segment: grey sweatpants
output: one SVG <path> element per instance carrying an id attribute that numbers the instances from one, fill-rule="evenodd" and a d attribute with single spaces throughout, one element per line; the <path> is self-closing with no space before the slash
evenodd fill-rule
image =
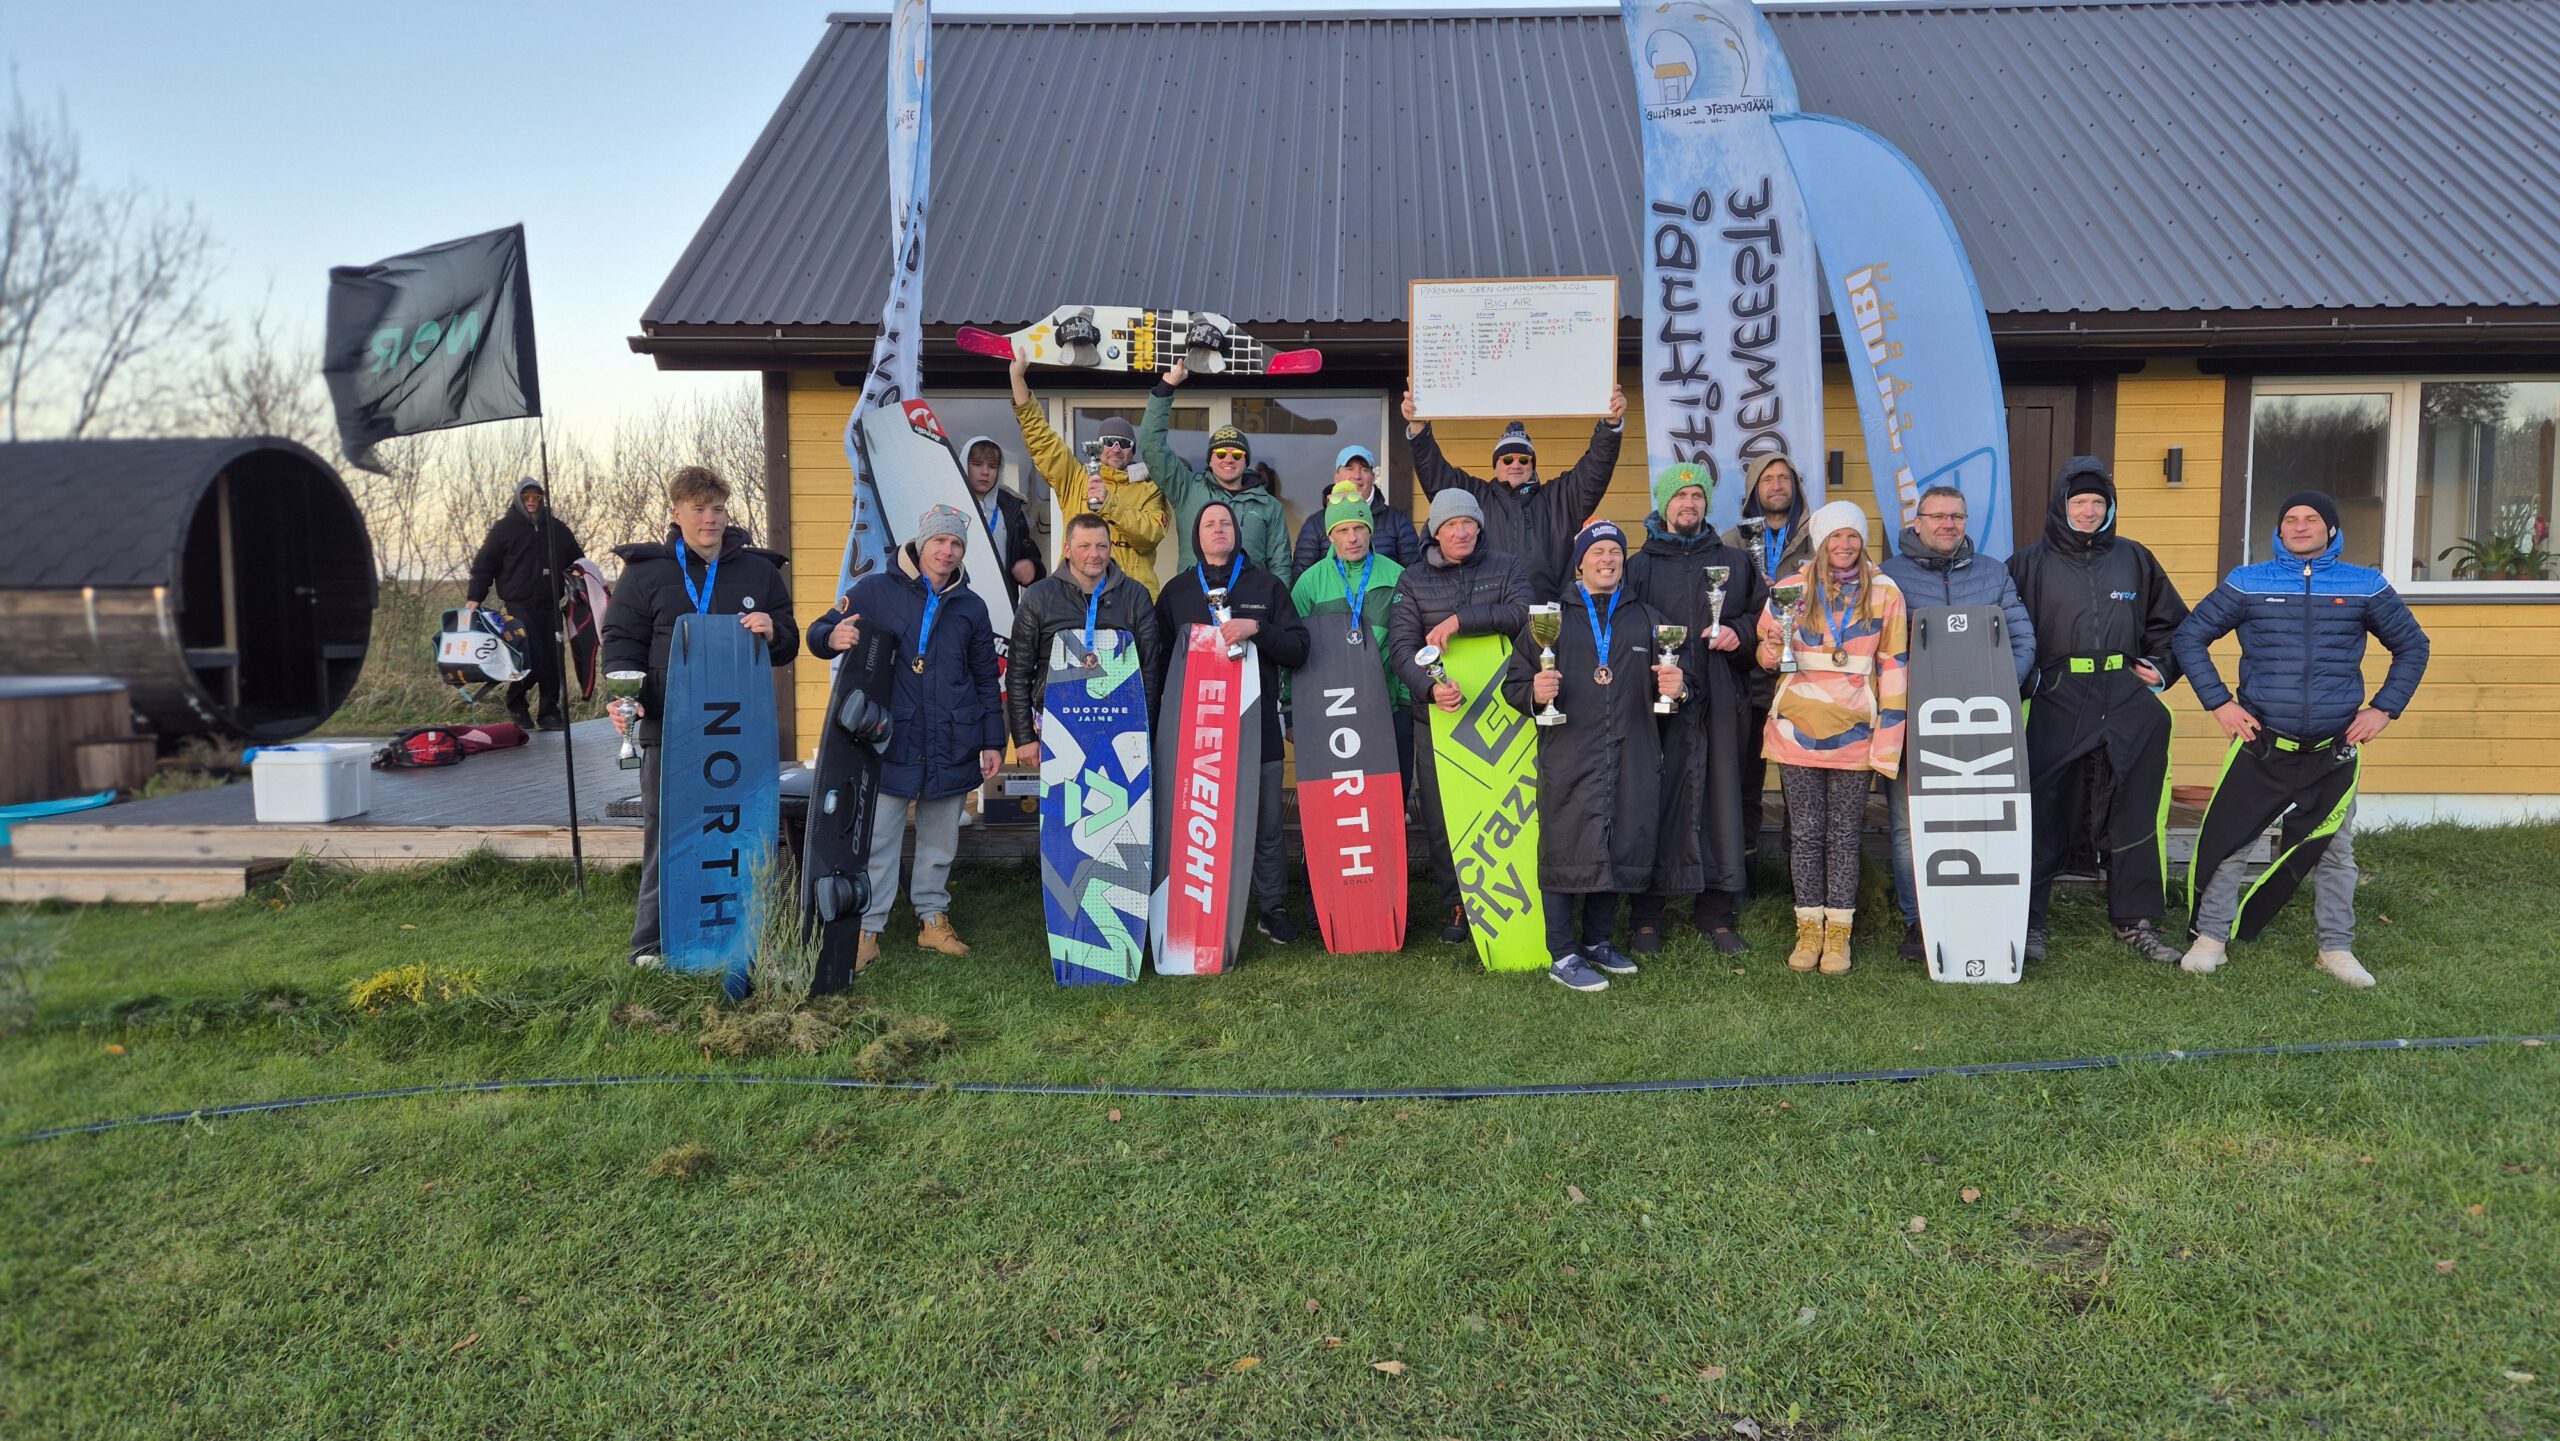
<path id="1" fill-rule="evenodd" d="M 909 899 L 919 919 L 949 911 L 948 877 L 955 856 L 964 795 L 917 801 L 882 793 L 877 798 L 871 829 L 868 865 L 869 899 L 862 924 L 866 932 L 882 932 L 897 896 L 897 884 L 909 804 L 914 807 L 916 843 Z"/>
<path id="2" fill-rule="evenodd" d="M 2351 950 L 2355 936 L 2354 897 L 2357 875 L 2352 846 L 2353 801 L 2313 871 L 2313 918 L 2317 948 L 2324 950 Z M 2199 934 L 2218 940 L 2229 940 L 2239 909 L 2247 869 L 2244 859 L 2236 855 L 2221 866 L 2200 891 L 2192 924 Z"/>

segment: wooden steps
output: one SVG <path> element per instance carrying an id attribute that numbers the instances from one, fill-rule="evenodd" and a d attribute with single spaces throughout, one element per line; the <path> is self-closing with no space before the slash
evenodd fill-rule
<path id="1" fill-rule="evenodd" d="M 222 862 L 109 862 L 78 860 L 43 860 L 9 857 L 0 859 L 0 903 L 59 901 L 78 903 L 220 903 L 240 898 L 284 868 L 285 861 L 268 859 Z"/>

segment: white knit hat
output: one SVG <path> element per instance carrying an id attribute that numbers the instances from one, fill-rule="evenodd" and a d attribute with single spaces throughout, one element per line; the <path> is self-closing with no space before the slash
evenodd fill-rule
<path id="1" fill-rule="evenodd" d="M 1853 501 L 1833 499 L 1814 512 L 1806 533 L 1817 551 L 1833 533 L 1843 529 L 1856 530 L 1863 544 L 1868 538 L 1868 521 L 1866 515 Z"/>

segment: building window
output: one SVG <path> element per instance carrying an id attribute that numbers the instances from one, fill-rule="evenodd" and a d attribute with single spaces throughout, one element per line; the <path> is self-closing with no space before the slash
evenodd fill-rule
<path id="1" fill-rule="evenodd" d="M 2325 490 L 2338 501 L 2348 560 L 2375 566 L 2412 595 L 2560 594 L 2560 567 L 2550 549 L 2550 520 L 2560 504 L 2560 377 L 2404 377 L 2260 382 L 2253 389 L 2244 557 L 2265 557 L 2284 496 L 2303 487 Z"/>

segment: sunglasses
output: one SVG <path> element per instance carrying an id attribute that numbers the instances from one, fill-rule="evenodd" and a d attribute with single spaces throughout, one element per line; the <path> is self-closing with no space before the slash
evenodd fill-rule
<path id="1" fill-rule="evenodd" d="M 1241 460 L 1247 458 L 1247 453 L 1241 450 L 1222 448 L 1211 450 L 1208 454 L 1210 459 L 1215 460 L 1225 458 L 1230 458 Z"/>
<path id="2" fill-rule="evenodd" d="M 1526 455 L 1514 453 L 1497 458 L 1496 464 L 1511 464 L 1527 466 L 1533 463 L 1533 457 Z"/>
<path id="3" fill-rule="evenodd" d="M 1103 449 L 1134 449 L 1133 441 L 1118 437 L 1104 437 L 1098 442 Z"/>

